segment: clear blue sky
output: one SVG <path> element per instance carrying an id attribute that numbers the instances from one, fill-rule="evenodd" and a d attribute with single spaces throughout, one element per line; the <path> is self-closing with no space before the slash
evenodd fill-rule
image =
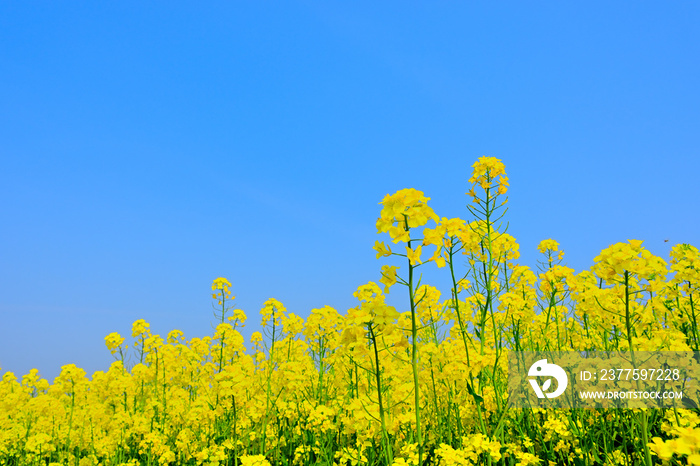
<path id="1" fill-rule="evenodd" d="M 22 375 L 34 367 L 52 381 L 64 364 L 75 363 L 90 373 L 107 368 L 112 360 L 102 339 L 113 330 L 128 335 L 133 321 L 142 317 L 161 335 L 177 327 L 188 337 L 209 335 L 212 328 L 210 285 L 214 278 L 225 275 L 232 283 L 237 305 L 250 315 L 247 335 L 255 329 L 263 302 L 273 296 L 298 315 L 328 304 L 342 312 L 357 304 L 352 291 L 369 280 L 378 281 L 381 264 L 371 247 L 379 237 L 374 226 L 382 196 L 408 186 L 424 191 L 439 216 L 465 218 L 470 165 L 482 154 L 503 159 L 511 180 L 509 230 L 520 242 L 523 264 L 536 266 L 538 241 L 551 237 L 563 244 L 568 265 L 579 271 L 590 266 L 601 248 L 629 238 L 645 240 L 644 246 L 665 258 L 673 243 L 699 244 L 700 50 L 700 5 L 696 2 L 342 2 L 338 1 L 160 2 L 2 2 L 0 15 L 0 368 Z M 395 295 L 400 311 L 406 301 Z"/>

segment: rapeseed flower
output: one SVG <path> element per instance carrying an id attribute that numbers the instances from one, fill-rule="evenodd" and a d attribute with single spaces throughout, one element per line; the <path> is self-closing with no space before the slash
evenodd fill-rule
<path id="1" fill-rule="evenodd" d="M 105 337 L 105 343 L 109 351 L 114 355 L 119 347 L 124 343 L 124 338 L 119 335 L 118 333 L 112 332 Z"/>
<path id="2" fill-rule="evenodd" d="M 381 211 L 380 216 L 376 223 L 377 231 L 380 233 L 388 232 L 394 243 L 401 242 L 410 242 L 410 237 L 408 233 L 409 229 L 419 227 L 425 225 L 431 218 L 436 222 L 440 219 L 426 203 L 430 198 L 424 196 L 423 192 L 412 189 L 403 189 L 392 195 L 387 194 L 381 203 L 383 207 Z"/>
<path id="3" fill-rule="evenodd" d="M 496 181 L 498 188 L 498 194 L 505 194 L 509 185 L 505 170 L 505 166 L 500 159 L 493 157 L 482 156 L 473 165 L 473 173 L 468 183 L 479 184 L 483 190 L 492 188 L 491 182 Z M 475 198 L 477 198 L 472 189 L 468 194 Z"/>
<path id="4" fill-rule="evenodd" d="M 150 325 L 143 319 L 139 319 L 133 323 L 132 328 L 132 337 L 136 337 L 139 336 L 144 335 L 150 332 L 149 329 Z"/>
<path id="5" fill-rule="evenodd" d="M 383 291 L 385 294 L 389 292 L 389 288 L 397 282 L 397 278 L 396 271 L 399 268 L 396 266 L 392 266 L 384 265 L 381 269 L 381 273 L 382 277 L 379 281 L 385 286 Z"/>
<path id="6" fill-rule="evenodd" d="M 543 240 L 538 244 L 537 248 L 539 252 L 544 254 L 548 252 L 546 251 L 557 252 L 559 249 L 559 243 L 552 239 L 546 239 L 548 240 Z"/>

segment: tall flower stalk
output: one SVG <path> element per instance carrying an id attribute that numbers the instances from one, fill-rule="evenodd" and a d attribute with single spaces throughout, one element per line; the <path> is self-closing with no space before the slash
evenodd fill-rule
<path id="1" fill-rule="evenodd" d="M 392 195 L 387 195 L 381 203 L 383 207 L 376 225 L 379 233 L 388 233 L 394 243 L 405 242 L 406 255 L 396 253 L 407 258 L 408 266 L 408 275 L 407 280 L 402 280 L 408 289 L 410 312 L 411 318 L 410 339 L 411 349 L 410 353 L 413 381 L 414 409 L 416 428 L 416 442 L 418 446 L 418 464 L 423 465 L 424 445 L 420 414 L 421 410 L 421 403 L 419 373 L 419 342 L 418 333 L 420 329 L 419 320 L 417 314 L 416 291 L 417 285 L 414 279 L 415 270 L 421 263 L 421 244 L 413 248 L 412 243 L 418 238 L 411 238 L 411 229 L 423 226 L 431 219 L 436 222 L 440 219 L 427 204 L 429 198 L 424 196 L 422 192 L 414 189 L 403 189 Z M 392 255 L 390 250 L 382 243 L 378 243 L 375 247 L 379 255 Z"/>

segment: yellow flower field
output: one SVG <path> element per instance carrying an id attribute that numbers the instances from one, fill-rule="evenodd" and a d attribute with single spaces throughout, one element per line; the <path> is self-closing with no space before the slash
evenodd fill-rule
<path id="1" fill-rule="evenodd" d="M 467 200 L 470 219 L 439 217 L 428 205 L 430 198 L 416 189 L 404 189 L 383 198 L 376 228 L 383 238 L 374 245 L 378 262 L 377 279 L 356 288 L 357 307 L 341 312 L 330 307 L 311 310 L 306 319 L 287 311 L 281 302 L 270 298 L 260 312 L 263 332 L 246 341 L 239 331 L 247 319 L 243 310 L 233 308 L 232 284 L 223 276 L 212 281 L 212 297 L 218 310 L 216 331 L 210 337 L 189 339 L 177 329 L 164 336 L 152 334 L 146 321 L 135 321 L 130 339 L 112 332 L 104 340 L 117 361 L 88 379 L 84 370 L 68 364 L 51 384 L 33 371 L 21 377 L 7 371 L 0 382 L 0 465 L 337 465 L 341 466 L 370 465 L 603 465 L 700 464 L 700 410 L 691 407 L 671 409 L 511 409 L 507 394 L 508 354 L 513 351 L 700 351 L 697 304 L 700 284 L 700 251 L 689 244 L 675 245 L 668 260 L 654 256 L 635 238 L 603 249 L 591 269 L 577 273 L 562 264 L 564 252 L 552 238 L 540 242 L 541 264 L 534 269 L 519 263 L 518 243 L 503 229 L 509 183 L 503 163 L 494 157 L 483 157 L 474 163 Z M 419 282 L 421 268 L 436 267 L 452 284 L 447 291 Z M 386 304 L 388 292 L 405 296 L 401 310 Z M 402 266 L 381 263 L 390 256 L 401 256 Z"/>

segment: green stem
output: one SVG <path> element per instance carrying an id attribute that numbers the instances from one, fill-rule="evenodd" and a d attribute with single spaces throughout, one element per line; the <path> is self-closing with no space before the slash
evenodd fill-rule
<path id="1" fill-rule="evenodd" d="M 383 402 L 380 369 L 381 368 L 379 358 L 376 339 L 376 335 L 374 331 L 374 327 L 371 322 L 368 324 L 368 328 L 370 335 L 370 339 L 373 346 L 376 364 L 375 363 L 374 371 L 376 382 L 378 400 L 380 417 L 384 447 L 384 452 L 387 462 L 387 466 L 391 465 L 393 461 L 389 443 L 388 433 L 387 432 Z"/>
<path id="2" fill-rule="evenodd" d="M 411 314 L 411 333 L 412 337 L 411 354 L 411 362 L 413 375 L 414 393 L 414 403 L 416 426 L 416 436 L 418 447 L 418 453 L 419 459 L 418 466 L 422 466 L 423 462 L 423 443 L 420 416 L 420 398 L 418 368 L 418 331 L 415 300 L 414 298 L 413 277 L 414 267 L 409 260 L 409 276 L 408 281 L 409 295 Z M 408 247 L 410 248 L 412 240 L 408 240 Z M 406 231 L 409 228 L 406 220 Z"/>

